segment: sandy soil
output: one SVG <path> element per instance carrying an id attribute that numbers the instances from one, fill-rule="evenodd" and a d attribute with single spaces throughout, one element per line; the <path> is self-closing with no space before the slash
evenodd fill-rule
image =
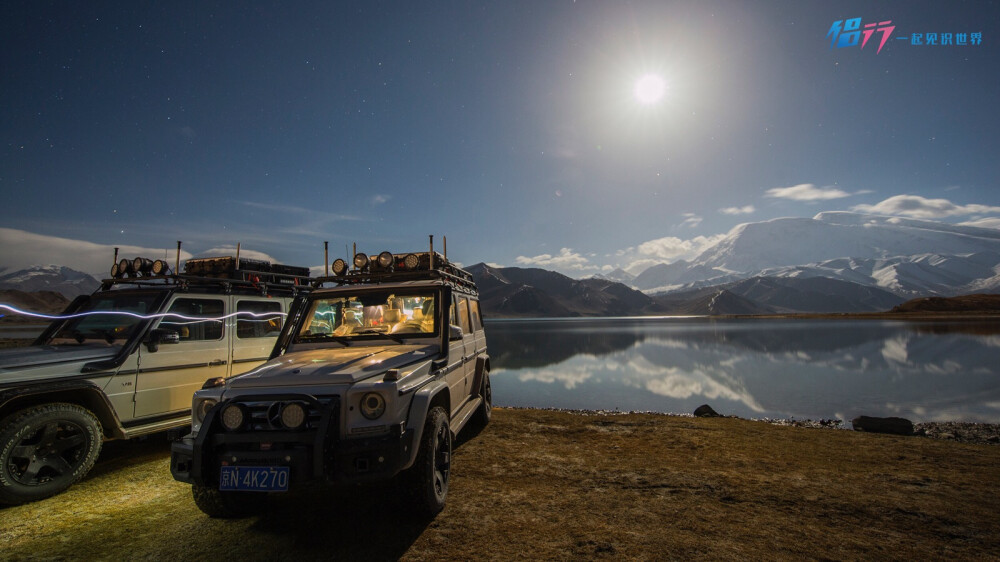
<path id="1" fill-rule="evenodd" d="M 212 520 L 200 513 L 191 500 L 190 487 L 170 479 L 168 445 L 164 438 L 108 443 L 92 475 L 62 495 L 28 505 L 0 508 L 0 541 L 5 559 L 398 559 L 704 559 L 997 559 L 1000 543 L 1000 447 L 921 437 L 903 437 L 778 425 L 730 418 L 697 418 L 651 414 L 589 414 L 541 410 L 496 409 L 493 423 L 476 436 L 464 436 L 455 452 L 449 500 L 445 511 L 430 521 L 412 518 L 392 486 L 334 491 L 316 487 L 273 497 L 265 514 L 236 521 Z"/>

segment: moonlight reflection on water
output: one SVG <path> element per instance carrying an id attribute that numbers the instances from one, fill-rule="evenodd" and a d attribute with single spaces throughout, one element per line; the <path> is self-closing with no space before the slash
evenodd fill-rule
<path id="1" fill-rule="evenodd" d="M 687 414 L 707 402 L 721 414 L 755 418 L 848 419 L 861 415 L 906 417 L 914 421 L 967 421 L 1000 423 L 1000 327 L 994 322 L 926 322 L 853 320 L 753 319 L 613 319 L 492 320 L 486 324 L 492 365 L 494 400 L 497 405 L 578 409 L 637 410 Z"/>

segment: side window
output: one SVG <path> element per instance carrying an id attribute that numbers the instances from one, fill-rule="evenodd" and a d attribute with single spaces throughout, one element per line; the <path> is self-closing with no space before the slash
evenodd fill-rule
<path id="1" fill-rule="evenodd" d="M 472 330 L 469 319 L 469 302 L 467 298 L 459 296 L 457 310 L 459 324 L 465 334 L 471 334 Z"/>
<path id="2" fill-rule="evenodd" d="M 190 341 L 205 341 L 221 339 L 223 334 L 223 320 L 220 319 L 226 314 L 223 300 L 194 298 L 180 298 L 173 303 L 167 312 L 178 316 L 166 316 L 159 326 L 161 328 L 175 331 L 179 334 L 181 342 Z M 212 320 L 197 321 L 198 318 L 212 318 Z"/>
<path id="3" fill-rule="evenodd" d="M 277 301 L 264 301 L 242 300 L 237 303 L 236 309 L 237 313 L 236 336 L 241 339 L 271 337 L 276 337 L 280 331 L 282 323 L 281 304 Z M 264 316 L 257 317 L 246 313 Z"/>
<path id="4" fill-rule="evenodd" d="M 478 300 L 470 300 L 470 307 L 472 326 L 475 331 L 479 331 L 483 329 L 483 327 Z"/>

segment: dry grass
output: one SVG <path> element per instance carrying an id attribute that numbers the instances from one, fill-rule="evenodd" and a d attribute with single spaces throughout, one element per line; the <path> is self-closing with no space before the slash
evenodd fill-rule
<path id="1" fill-rule="evenodd" d="M 168 467 L 169 447 L 163 440 L 108 444 L 92 476 L 62 495 L 29 505 L 0 509 L 0 558 L 145 559 L 548 559 L 594 558 L 633 559 L 996 559 L 1000 548 L 1000 447 L 829 430 L 782 427 L 730 418 L 700 419 L 650 414 L 585 415 L 551 411 L 496 409 L 493 424 L 455 450 L 452 484 L 447 509 L 431 522 L 410 519 L 392 488 L 302 491 L 273 499 L 266 515 L 235 521 L 210 520 L 194 507 L 188 486 L 171 480 Z"/>

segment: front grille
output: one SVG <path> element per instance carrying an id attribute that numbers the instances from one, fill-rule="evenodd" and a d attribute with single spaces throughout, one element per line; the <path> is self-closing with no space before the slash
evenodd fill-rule
<path id="1" fill-rule="evenodd" d="M 241 432 L 276 431 L 286 430 L 281 421 L 280 412 L 284 404 L 295 402 L 303 406 L 306 413 L 306 420 L 304 425 L 296 430 L 301 431 L 309 431 L 319 429 L 322 424 L 324 412 L 330 410 L 330 420 L 334 426 L 338 418 L 339 404 L 339 397 L 318 397 L 289 395 L 278 397 L 263 397 L 251 399 L 237 399 L 233 401 L 243 405 L 248 418 Z"/>

